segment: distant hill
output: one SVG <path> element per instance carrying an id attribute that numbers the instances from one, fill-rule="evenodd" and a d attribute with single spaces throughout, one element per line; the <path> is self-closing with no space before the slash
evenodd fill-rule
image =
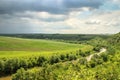
<path id="1" fill-rule="evenodd" d="M 119 33 L 112 35 L 108 40 L 109 43 L 113 45 L 120 45 L 120 31 Z"/>
<path id="2" fill-rule="evenodd" d="M 90 40 L 96 37 L 100 37 L 104 39 L 106 39 L 111 35 L 105 34 L 0 34 L 2 36 L 6 36 L 15 37 L 24 38 L 37 39 L 48 39 L 52 40 L 50 39 L 55 40 L 62 40 L 75 41 L 83 41 Z"/>

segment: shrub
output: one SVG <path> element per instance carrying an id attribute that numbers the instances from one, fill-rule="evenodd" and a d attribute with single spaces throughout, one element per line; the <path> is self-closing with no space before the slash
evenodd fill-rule
<path id="1" fill-rule="evenodd" d="M 61 60 L 65 60 L 65 55 L 61 54 L 60 57 Z"/>
<path id="2" fill-rule="evenodd" d="M 2 72 L 4 71 L 4 61 L 0 60 L 0 74 L 3 74 Z M 1 76 L 2 76 L 3 75 L 1 75 Z"/>
<path id="3" fill-rule="evenodd" d="M 68 59 L 70 60 L 68 61 L 75 60 L 77 59 L 76 55 L 70 54 Z"/>
<path id="4" fill-rule="evenodd" d="M 104 53 L 105 54 L 101 54 L 101 56 L 104 62 L 107 62 L 108 60 L 108 55 Z"/>
<path id="5" fill-rule="evenodd" d="M 85 65 L 87 62 L 86 58 L 80 58 L 79 61 L 80 64 Z"/>
<path id="6" fill-rule="evenodd" d="M 42 66 L 42 64 L 46 61 L 45 57 L 42 57 L 40 56 L 37 61 L 38 65 L 41 66 Z"/>
<path id="7" fill-rule="evenodd" d="M 51 57 L 49 63 L 50 61 L 50 64 L 58 63 L 60 60 L 58 56 L 53 56 Z"/>

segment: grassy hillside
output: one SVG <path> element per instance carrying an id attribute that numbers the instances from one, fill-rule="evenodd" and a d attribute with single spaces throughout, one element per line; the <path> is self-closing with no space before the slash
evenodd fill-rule
<path id="1" fill-rule="evenodd" d="M 87 45 L 85 46 L 86 45 L 73 44 L 61 42 L 53 41 L 49 40 L 45 40 L 39 39 L 40 40 L 32 39 L 24 39 L 20 38 L 6 37 L 0 37 L 0 55 L 1 55 L 0 57 L 6 57 L 6 55 L 11 57 L 11 56 L 13 57 L 17 55 L 17 56 L 34 55 L 50 56 L 52 54 L 65 53 L 73 51 L 75 51 L 81 48 L 84 52 L 87 48 L 87 50 L 92 49 L 92 47 Z"/>
<path id="2" fill-rule="evenodd" d="M 80 45 L 72 44 L 60 42 L 58 42 L 47 40 L 42 40 L 28 39 L 17 38 L 5 37 L 0 37 L 0 51 L 49 51 L 60 50 L 64 50 L 74 48 L 78 48 L 82 46 Z"/>

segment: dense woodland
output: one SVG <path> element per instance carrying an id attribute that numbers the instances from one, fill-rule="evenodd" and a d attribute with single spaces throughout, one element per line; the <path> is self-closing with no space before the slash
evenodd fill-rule
<path id="1" fill-rule="evenodd" d="M 17 58 L 1 58 L 0 63 L 0 75 L 13 74 L 12 76 L 12 80 L 120 80 L 120 33 L 113 35 L 69 35 L 57 34 L 51 35 L 53 34 L 47 35 L 49 34 L 33 35 L 35 34 L 31 35 L 26 34 L 22 35 L 3 35 L 6 36 L 10 36 L 26 38 L 48 39 L 52 39 L 70 41 L 76 41 L 75 44 L 78 40 L 79 44 L 81 40 L 82 42 L 81 44 L 94 46 L 93 47 L 91 50 L 81 51 L 83 50 L 76 50 L 75 52 L 71 52 L 66 54 L 54 55 L 48 58 L 47 58 L 43 56 L 37 56 Z M 93 53 L 99 53 L 102 48 L 106 49 L 106 51 L 98 55 Z M 92 58 L 88 61 L 86 57 L 90 56 L 90 55 L 94 54 Z"/>

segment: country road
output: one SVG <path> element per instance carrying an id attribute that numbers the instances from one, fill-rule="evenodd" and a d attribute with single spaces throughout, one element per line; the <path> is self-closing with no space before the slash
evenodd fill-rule
<path id="1" fill-rule="evenodd" d="M 95 54 L 100 55 L 102 53 L 107 51 L 107 49 L 106 48 L 102 48 L 101 50 L 100 48 L 100 52 L 93 54 L 90 55 L 86 57 L 87 61 L 89 62 L 91 59 Z"/>

